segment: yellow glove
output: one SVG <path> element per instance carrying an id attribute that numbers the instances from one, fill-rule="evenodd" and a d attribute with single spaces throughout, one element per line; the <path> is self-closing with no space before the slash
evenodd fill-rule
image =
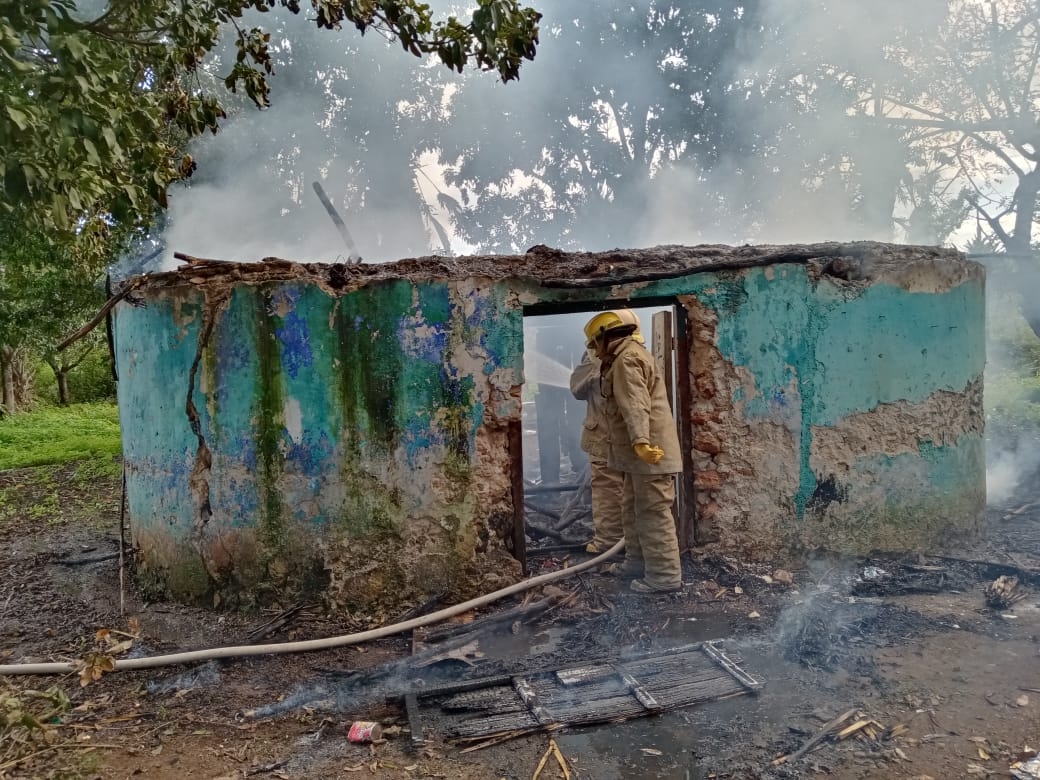
<path id="1" fill-rule="evenodd" d="M 651 465 L 656 465 L 665 455 L 664 451 L 659 447 L 644 443 L 639 443 L 634 445 L 634 449 L 637 456 L 643 461 Z"/>

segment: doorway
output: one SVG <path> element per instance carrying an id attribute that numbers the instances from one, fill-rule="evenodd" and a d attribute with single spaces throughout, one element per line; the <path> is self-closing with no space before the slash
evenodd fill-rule
<path id="1" fill-rule="evenodd" d="M 514 485 L 522 486 L 522 499 L 515 518 L 521 524 L 513 538 L 525 546 L 518 556 L 524 562 L 529 551 L 550 552 L 581 551 L 593 534 L 589 461 L 580 444 L 587 406 L 571 394 L 570 377 L 585 353 L 584 326 L 595 313 L 612 307 L 610 302 L 591 308 L 534 306 L 524 311 L 524 376 L 520 451 L 513 458 Z M 676 411 L 689 408 L 689 355 L 685 311 L 674 299 L 644 301 L 638 306 L 613 303 L 613 307 L 625 306 L 637 314 L 644 339 L 665 381 L 683 452 L 684 471 L 677 476 L 675 512 L 681 548 L 686 548 L 693 532 L 693 507 L 689 417 Z"/>

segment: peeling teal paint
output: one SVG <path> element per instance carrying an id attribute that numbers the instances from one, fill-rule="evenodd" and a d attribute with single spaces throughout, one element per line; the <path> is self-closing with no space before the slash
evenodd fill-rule
<path id="1" fill-rule="evenodd" d="M 908 292 L 882 283 L 868 288 L 857 299 L 846 301 L 834 298 L 829 284 L 821 284 L 821 297 L 828 305 L 820 306 L 817 357 L 819 383 L 829 391 L 817 397 L 812 412 L 816 424 L 829 425 L 853 413 L 898 400 L 919 402 L 938 389 L 961 392 L 968 382 L 979 375 L 985 354 L 984 328 L 977 325 L 984 321 L 984 299 L 977 285 L 963 284 L 941 294 Z"/>

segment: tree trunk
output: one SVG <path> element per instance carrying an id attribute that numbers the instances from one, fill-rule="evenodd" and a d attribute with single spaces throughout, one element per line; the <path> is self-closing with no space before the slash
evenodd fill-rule
<path id="1" fill-rule="evenodd" d="M 64 406 L 68 406 L 70 403 L 70 396 L 68 386 L 68 371 L 62 371 L 57 374 L 57 384 L 59 399 L 59 405 Z"/>
<path id="2" fill-rule="evenodd" d="M 1013 243 L 1005 248 L 1011 254 L 1025 255 L 1030 253 L 1032 228 L 1037 208 L 1037 201 L 1040 194 L 1040 168 L 1036 168 L 1021 178 L 1014 194 L 1015 210 L 1015 227 L 1012 235 Z M 1027 292 L 1022 298 L 1022 314 L 1036 335 L 1040 339 L 1040 300 Z M 1040 270 L 1034 267 L 1027 272 L 1031 279 L 1023 287 L 1027 290 L 1036 289 L 1035 285 L 1040 275 Z"/>
<path id="3" fill-rule="evenodd" d="M 68 406 L 70 402 L 68 383 L 68 375 L 72 367 L 60 361 L 53 357 L 44 358 L 55 376 L 56 380 L 58 395 L 58 403 L 62 406 Z"/>
<path id="4" fill-rule="evenodd" d="M 2 365 L 2 394 L 1 398 L 4 413 L 9 414 L 16 413 L 18 409 L 15 390 L 15 378 L 14 363 L 15 349 L 7 345 L 0 345 L 0 365 Z"/>

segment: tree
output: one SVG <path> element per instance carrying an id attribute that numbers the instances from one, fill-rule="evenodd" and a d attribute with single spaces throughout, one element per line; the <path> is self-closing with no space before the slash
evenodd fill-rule
<path id="1" fill-rule="evenodd" d="M 311 188 L 312 181 L 320 180 L 349 226 L 366 260 L 393 259 L 429 251 L 415 178 L 430 126 L 420 104 L 439 104 L 434 75 L 442 70 L 415 59 L 401 57 L 388 45 L 375 47 L 357 38 L 332 47 L 327 35 L 313 28 L 296 32 L 290 45 L 272 46 L 271 54 L 278 77 L 272 82 L 272 108 L 260 113 L 232 104 L 220 135 L 197 140 L 190 149 L 201 167 L 184 188 L 173 187 L 166 240 L 173 249 L 215 257 L 246 259 L 276 254 L 299 258 L 331 259 L 347 251 Z M 270 13 L 268 23 L 275 39 L 284 39 L 295 20 L 289 13 Z M 232 236 L 225 228 L 229 222 L 239 227 Z"/>
<path id="2" fill-rule="evenodd" d="M 945 180 L 955 185 L 945 189 L 955 197 L 964 197 L 1006 251 L 1013 254 L 1029 254 L 1040 191 L 1040 6 L 1030 0 L 951 0 L 949 14 L 933 38 L 894 50 L 891 57 L 907 76 L 902 84 L 880 85 L 874 105 L 884 124 L 913 130 L 912 143 L 930 157 L 933 165 L 941 166 Z"/>
<path id="3" fill-rule="evenodd" d="M 299 14 L 300 0 L 201 0 L 187 4 L 170 0 L 109 0 L 100 13 L 89 13 L 89 4 L 80 0 L 37 0 L 31 3 L 7 3 L 0 19 L 0 88 L 5 100 L 0 112 L 0 147 L 6 151 L 0 163 L 3 191 L 0 207 L 19 208 L 42 229 L 102 236 L 108 220 L 147 222 L 154 207 L 164 207 L 169 183 L 191 176 L 196 164 L 181 151 L 184 139 L 215 131 L 226 114 L 217 93 L 206 81 L 202 67 L 226 24 L 235 30 L 236 56 L 223 84 L 233 92 L 240 90 L 257 106 L 268 106 L 272 40 L 262 28 L 243 26 L 245 16 L 279 6 Z M 480 0 L 468 24 L 452 17 L 434 21 L 428 6 L 416 0 L 311 1 L 315 24 L 322 29 L 336 29 L 348 23 L 363 33 L 370 30 L 396 39 L 405 50 L 417 56 L 429 55 L 460 72 L 467 64 L 497 72 L 504 82 L 517 79 L 522 61 L 535 57 L 539 13 L 512 0 Z"/>
<path id="4" fill-rule="evenodd" d="M 896 144 L 887 155 L 873 157 L 876 171 L 892 170 L 894 174 L 878 188 L 878 195 L 889 200 L 879 212 L 895 219 L 911 242 L 934 243 L 944 240 L 970 216 L 977 220 L 979 241 L 1017 259 L 1031 286 L 1040 280 L 1040 266 L 1032 255 L 1040 198 L 1040 8 L 1034 0 L 945 0 L 926 4 L 899 4 L 904 23 L 873 27 L 867 21 L 859 29 L 877 29 L 879 36 L 873 55 L 848 68 L 848 52 L 844 53 L 846 67 L 830 67 L 831 85 L 844 81 L 850 98 L 845 111 L 850 129 L 893 139 Z M 1040 336 L 1040 304 L 1035 295 L 1023 297 L 1023 314 Z M 869 13 L 879 13 L 872 4 Z"/>
<path id="5" fill-rule="evenodd" d="M 35 356 L 45 361 L 54 372 L 58 387 L 60 404 L 69 404 L 68 375 L 101 341 L 101 334 L 95 334 L 59 355 L 55 347 L 60 338 L 99 309 L 105 298 L 100 282 L 108 253 L 83 254 L 86 246 L 81 243 L 60 244 L 42 233 L 26 230 L 16 214 L 0 217 L 0 312 L 0 364 L 2 368 L 2 407 L 8 414 L 23 410 L 31 399 L 31 364 L 29 358 Z M 109 248 L 117 234 L 116 230 L 109 237 Z"/>

